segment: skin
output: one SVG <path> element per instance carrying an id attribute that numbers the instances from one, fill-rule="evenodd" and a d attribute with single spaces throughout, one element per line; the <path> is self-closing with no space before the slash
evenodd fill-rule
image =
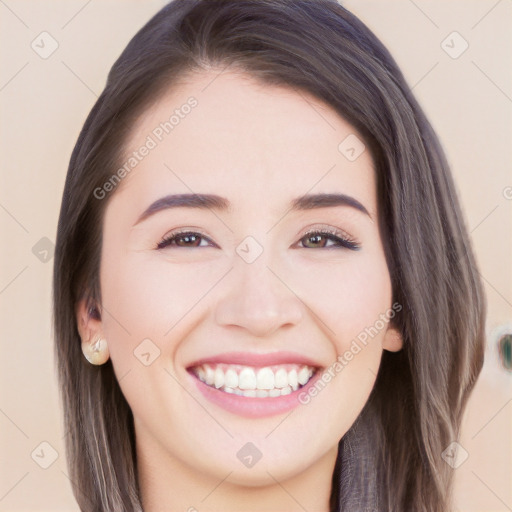
<path id="1" fill-rule="evenodd" d="M 194 95 L 199 104 L 136 167 L 111 195 L 105 212 L 100 278 L 102 292 L 101 321 L 88 316 L 84 303 L 78 304 L 77 319 L 84 346 L 100 335 L 106 339 L 117 378 L 134 415 L 140 487 L 145 511 L 173 510 L 226 511 L 294 510 L 327 511 L 338 441 L 346 433 L 366 403 L 376 377 L 383 350 L 397 351 L 403 347 L 399 333 L 388 323 L 307 405 L 300 405 L 290 413 L 251 419 L 229 412 L 203 398 L 185 369 L 197 359 L 233 351 L 259 352 L 292 351 L 312 358 L 325 369 L 348 350 L 352 341 L 392 306 L 392 289 L 378 226 L 375 170 L 368 150 L 351 163 L 337 148 L 341 141 L 356 131 L 331 108 L 307 94 L 287 88 L 263 85 L 239 71 L 213 71 L 191 74 L 152 105 L 138 121 L 126 146 L 127 155 L 141 147 L 157 125 Z M 231 210 L 167 209 L 136 224 L 138 218 L 152 202 L 170 193 L 214 193 L 231 201 Z M 307 193 L 342 193 L 357 199 L 369 211 L 369 216 L 347 205 L 287 213 L 289 201 Z M 308 247 L 303 234 L 309 228 L 326 226 L 344 231 L 361 246 L 358 251 L 332 245 Z M 200 247 L 155 248 L 164 236 L 179 228 L 199 229 L 216 247 L 203 240 Z M 264 249 L 255 262 L 248 264 L 234 250 L 250 234 Z M 147 367 L 134 356 L 134 350 L 147 337 L 161 350 L 158 358 Z M 263 458 L 251 468 L 245 467 L 235 455 L 249 441 L 258 447 Z"/>

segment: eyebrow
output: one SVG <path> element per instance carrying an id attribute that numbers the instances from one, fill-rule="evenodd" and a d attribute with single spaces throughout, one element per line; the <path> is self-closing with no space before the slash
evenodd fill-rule
<path id="1" fill-rule="evenodd" d="M 217 195 L 211 194 L 176 194 L 174 195 L 168 195 L 157 200 L 150 205 L 135 222 L 134 226 L 142 222 L 151 216 L 161 211 L 176 208 L 182 208 L 211 209 L 221 211 L 226 211 L 230 209 L 231 204 L 227 199 Z M 287 211 L 300 211 L 330 207 L 347 206 L 359 211 L 372 218 L 367 209 L 359 201 L 352 197 L 344 194 L 324 194 L 315 194 L 305 195 L 292 200 Z"/>

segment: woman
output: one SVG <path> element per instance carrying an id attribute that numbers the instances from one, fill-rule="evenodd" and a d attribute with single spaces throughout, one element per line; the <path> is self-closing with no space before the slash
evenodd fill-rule
<path id="1" fill-rule="evenodd" d="M 75 495 L 82 510 L 123 511 L 190 510 L 449 511 L 452 470 L 441 454 L 458 437 L 463 410 L 483 363 L 485 306 L 475 262 L 445 158 L 436 137 L 388 51 L 362 23 L 333 0 L 246 0 L 236 1 L 177 0 L 166 6 L 137 33 L 112 68 L 105 88 L 86 121 L 71 158 L 60 213 L 54 271 L 54 306 L 56 347 L 68 434 L 68 458 Z"/>

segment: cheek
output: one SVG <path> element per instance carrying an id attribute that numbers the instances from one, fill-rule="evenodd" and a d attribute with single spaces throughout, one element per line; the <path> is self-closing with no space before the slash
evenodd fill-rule
<path id="1" fill-rule="evenodd" d="M 367 250 L 336 261 L 318 261 L 299 264 L 289 271 L 291 287 L 319 319 L 318 325 L 324 328 L 325 335 L 332 340 L 338 352 L 344 351 L 351 341 L 367 328 L 374 325 L 391 306 L 392 296 L 390 276 L 383 253 L 379 250 Z"/>
<path id="2" fill-rule="evenodd" d="M 307 306 L 322 320 L 316 324 L 325 327 L 324 331 L 336 352 L 331 365 L 324 371 L 323 384 L 319 383 L 314 393 L 302 395 L 302 403 L 306 403 L 305 414 L 310 414 L 312 409 L 322 412 L 320 429 L 325 429 L 325 438 L 338 438 L 345 434 L 357 417 L 367 401 L 375 382 L 382 355 L 382 341 L 387 325 L 380 318 L 391 307 L 392 295 L 390 277 L 383 253 L 369 251 L 334 265 L 319 267 L 304 280 L 301 295 L 308 298 Z"/>
<path id="3" fill-rule="evenodd" d="M 391 290 L 391 284 L 388 270 L 383 258 L 370 258 L 367 263 L 356 266 L 345 278 L 347 286 L 343 310 L 340 310 L 339 320 L 342 326 L 346 326 L 344 338 L 353 338 L 366 328 L 375 324 L 378 320 L 391 306 L 392 295 Z"/>
<path id="4" fill-rule="evenodd" d="M 121 257 L 111 253 L 104 260 L 101 275 L 102 298 L 105 309 L 104 328 L 113 359 L 121 359 L 132 352 L 144 339 L 150 339 L 163 351 L 172 352 L 175 347 L 169 344 L 173 337 L 169 333 L 184 320 L 187 315 L 200 301 L 221 275 L 208 264 L 173 264 L 164 258 L 160 258 L 142 253 L 135 253 Z"/>

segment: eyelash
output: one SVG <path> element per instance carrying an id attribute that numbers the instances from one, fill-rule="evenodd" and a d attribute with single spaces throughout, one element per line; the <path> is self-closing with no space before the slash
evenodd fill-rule
<path id="1" fill-rule="evenodd" d="M 327 228 L 309 230 L 301 237 L 300 241 L 312 236 L 317 235 L 325 236 L 329 240 L 336 242 L 339 245 L 334 245 L 326 248 L 328 249 L 343 248 L 353 250 L 359 250 L 360 246 L 355 239 L 352 238 L 345 233 L 341 231 L 334 228 L 329 228 L 325 227 Z"/>
<path id="2" fill-rule="evenodd" d="M 338 245 L 326 247 L 320 247 L 320 249 L 333 249 L 338 248 L 342 249 L 357 250 L 361 248 L 357 242 L 346 234 L 338 230 L 330 228 L 326 228 L 322 229 L 315 229 L 307 231 L 301 238 L 299 242 L 316 235 L 325 236 L 328 240 L 336 242 Z M 192 235 L 201 237 L 217 247 L 219 247 L 205 235 L 200 232 L 186 230 L 171 233 L 163 238 L 157 245 L 156 249 L 164 249 L 172 245 L 179 238 Z M 312 248 L 303 247 L 310 250 Z"/>

